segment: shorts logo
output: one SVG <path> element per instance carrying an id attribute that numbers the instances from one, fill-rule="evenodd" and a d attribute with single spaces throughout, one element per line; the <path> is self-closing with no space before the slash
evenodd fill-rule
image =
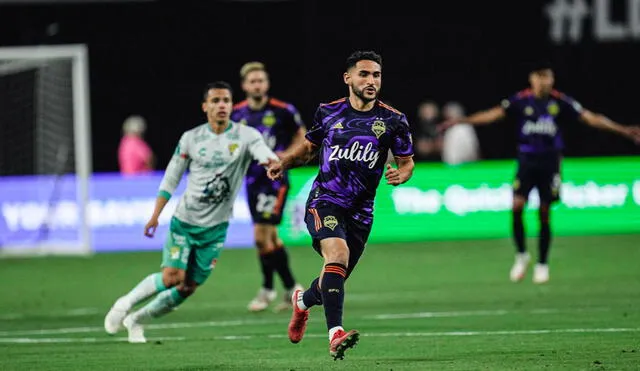
<path id="1" fill-rule="evenodd" d="M 372 125 L 372 130 L 378 139 L 380 138 L 380 136 L 386 132 L 386 126 L 384 122 L 382 121 L 376 120 L 378 121 L 374 121 Z"/>
<path id="2" fill-rule="evenodd" d="M 170 248 L 170 259 L 173 260 L 178 260 L 180 257 L 180 248 L 176 246 Z"/>
<path id="3" fill-rule="evenodd" d="M 332 230 L 333 231 L 338 224 L 338 223 L 337 219 L 333 216 L 329 215 L 330 216 L 326 216 L 323 221 L 324 226 Z"/>

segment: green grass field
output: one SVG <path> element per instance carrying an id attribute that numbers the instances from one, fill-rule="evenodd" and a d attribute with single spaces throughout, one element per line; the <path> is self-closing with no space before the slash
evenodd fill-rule
<path id="1" fill-rule="evenodd" d="M 205 285 L 178 310 L 147 326 L 148 344 L 127 344 L 125 332 L 111 338 L 102 331 L 103 317 L 113 301 L 149 273 L 159 270 L 160 253 L 100 254 L 90 258 L 41 258 L 0 260 L 1 297 L 0 306 L 0 370 L 326 370 L 338 369 L 361 370 L 640 370 L 640 235 L 555 238 L 551 254 L 551 281 L 545 285 L 534 285 L 529 277 L 516 285 L 507 279 L 514 252 L 509 240 L 451 241 L 369 246 L 359 265 L 346 286 L 345 327 L 362 331 L 361 343 L 347 353 L 344 361 L 333 361 L 328 355 L 328 340 L 322 308 L 312 309 L 307 335 L 300 344 L 290 344 L 285 333 L 290 313 L 247 313 L 246 305 L 256 292 L 260 281 L 257 261 L 253 249 L 225 250 L 213 275 Z M 289 248 L 291 260 L 298 280 L 307 286 L 321 269 L 322 261 L 310 247 Z M 529 240 L 530 249 L 536 246 L 536 240 Z"/>

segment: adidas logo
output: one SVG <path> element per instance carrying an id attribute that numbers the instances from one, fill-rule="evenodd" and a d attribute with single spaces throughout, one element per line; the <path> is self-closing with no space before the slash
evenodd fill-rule
<path id="1" fill-rule="evenodd" d="M 342 122 L 339 122 L 335 124 L 332 128 L 333 129 L 343 129 L 343 127 Z"/>

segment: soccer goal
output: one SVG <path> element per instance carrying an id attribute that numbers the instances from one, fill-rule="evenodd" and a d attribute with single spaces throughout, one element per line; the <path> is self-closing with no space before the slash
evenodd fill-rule
<path id="1" fill-rule="evenodd" d="M 89 221 L 89 186 L 91 174 L 90 103 L 88 72 L 88 53 L 85 44 L 35 46 L 0 47 L 0 255 L 89 254 L 93 251 Z"/>

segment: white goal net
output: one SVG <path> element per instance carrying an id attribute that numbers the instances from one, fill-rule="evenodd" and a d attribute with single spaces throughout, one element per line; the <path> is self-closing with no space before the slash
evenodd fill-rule
<path id="1" fill-rule="evenodd" d="M 90 115 L 87 48 L 83 45 L 57 45 L 49 46 L 0 47 L 0 255 L 87 254 L 92 252 L 91 234 L 88 221 L 89 187 L 91 172 Z"/>

